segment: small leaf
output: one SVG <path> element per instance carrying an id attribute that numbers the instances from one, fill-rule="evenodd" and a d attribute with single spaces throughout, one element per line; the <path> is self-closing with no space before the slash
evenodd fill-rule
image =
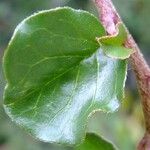
<path id="1" fill-rule="evenodd" d="M 126 59 L 130 57 L 130 56 L 133 52 L 133 50 L 128 48 L 122 47 L 124 46 L 119 46 L 107 45 L 103 45 L 102 48 L 105 54 L 110 57 L 112 58 L 121 59 Z"/>
<path id="2" fill-rule="evenodd" d="M 89 116 L 93 111 L 98 110 L 109 112 L 115 111 L 119 106 L 119 101 L 122 97 L 126 76 L 126 61 L 113 59 L 107 57 L 102 54 L 95 37 L 105 36 L 105 32 L 102 26 L 94 16 L 84 11 L 71 9 L 72 8 L 59 8 L 51 10 L 39 12 L 26 19 L 17 27 L 6 51 L 5 52 L 3 65 L 7 83 L 4 95 L 4 105 L 6 112 L 11 118 L 15 122 L 27 130 L 35 137 L 43 141 L 54 143 L 53 142 L 64 144 L 79 144 L 84 137 L 86 129 L 86 123 Z"/>
<path id="3" fill-rule="evenodd" d="M 118 30 L 119 31 L 115 34 L 111 36 L 110 35 L 106 36 L 103 36 L 99 38 L 97 38 L 98 43 L 99 42 L 103 49 L 105 54 L 110 57 L 118 59 L 125 59 L 130 57 L 130 56 L 134 51 L 131 49 L 123 47 L 125 46 L 123 45 L 127 38 L 127 33 L 125 28 L 123 24 L 122 23 L 118 23 L 116 27 Z"/>
<path id="4" fill-rule="evenodd" d="M 100 44 L 105 45 L 105 44 L 108 45 L 122 45 L 125 41 L 127 38 L 127 33 L 125 28 L 123 24 L 124 23 L 119 23 L 116 25 L 117 31 L 117 33 L 113 35 L 101 36 L 103 37 L 97 38 L 97 39 Z"/>
<path id="5" fill-rule="evenodd" d="M 85 141 L 74 150 L 116 150 L 116 149 L 112 144 L 98 136 L 92 133 L 88 133 L 86 136 Z"/>

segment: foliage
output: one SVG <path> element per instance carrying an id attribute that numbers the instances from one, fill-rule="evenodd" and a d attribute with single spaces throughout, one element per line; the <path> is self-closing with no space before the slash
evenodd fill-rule
<path id="1" fill-rule="evenodd" d="M 130 56 L 131 49 L 123 48 L 123 43 L 127 37 L 122 25 L 120 28 L 117 35 L 112 38 L 107 37 L 103 38 L 105 36 L 105 32 L 102 26 L 96 18 L 89 13 L 79 10 L 74 10 L 70 8 L 57 8 L 52 10 L 39 12 L 26 19 L 17 27 L 6 51 L 4 57 L 4 71 L 7 81 L 7 85 L 5 89 L 4 102 L 5 110 L 12 120 L 27 130 L 38 139 L 48 142 L 54 142 L 64 144 L 79 144 L 85 135 L 85 129 L 88 116 L 93 112 L 98 110 L 106 112 L 113 112 L 119 107 L 119 99 L 122 99 L 126 75 L 126 60 L 121 60 L 109 58 L 102 53 L 99 49 L 98 42 L 100 42 L 102 48 L 107 46 L 112 45 L 119 49 L 122 52 L 118 58 L 124 59 Z M 99 37 L 103 37 L 97 42 L 95 39 Z M 123 52 L 123 51 L 127 51 L 127 55 Z M 109 48 L 106 52 L 109 53 Z"/>
<path id="2" fill-rule="evenodd" d="M 138 140 L 137 135 L 139 138 L 141 133 L 141 129 L 138 124 L 141 123 L 141 114 L 139 113 L 140 107 L 137 103 L 137 99 L 138 99 L 136 94 L 132 74 L 128 78 L 128 83 L 127 87 L 130 88 L 126 97 L 127 101 L 125 101 L 126 105 L 126 109 L 121 110 L 122 113 L 114 113 L 115 118 L 113 118 L 111 114 L 109 118 L 106 122 L 106 124 L 102 123 L 104 118 L 101 113 L 99 118 L 94 120 L 93 125 L 97 124 L 97 126 L 101 128 L 101 133 L 106 132 L 107 137 L 112 137 L 113 141 L 115 140 L 119 141 L 121 138 L 125 142 L 114 142 L 118 145 L 120 145 L 121 149 L 135 149 L 132 147 L 130 147 L 130 143 L 135 144 Z M 2 51 L 6 44 L 6 43 L 10 37 L 11 33 L 15 26 L 20 20 L 33 12 L 61 5 L 69 5 L 73 7 L 87 9 L 93 12 L 93 8 L 91 4 L 86 3 L 83 7 L 73 0 L 68 3 L 69 0 L 59 2 L 59 0 L 55 1 L 50 0 L 46 1 L 29 1 L 27 4 L 24 0 L 20 0 L 8 1 L 2 0 L 0 3 L 0 9 L 4 9 L 0 13 L 1 14 L 0 19 L 0 32 L 1 36 L 0 41 L 0 47 Z M 120 11 L 124 20 L 132 33 L 137 40 L 140 46 L 144 47 L 143 51 L 148 50 L 149 39 L 147 35 L 149 35 L 149 31 L 146 26 L 148 24 L 149 18 L 148 20 L 149 12 L 148 14 L 150 4 L 148 0 L 141 3 L 141 0 L 136 1 L 132 1 L 128 0 L 127 1 L 121 0 L 115 0 L 114 2 Z M 6 119 L 5 123 L 4 128 L 1 128 L 3 120 L 6 116 L 2 113 L 0 115 L 0 131 L 4 131 L 4 135 L 0 133 L 0 136 L 6 135 L 5 131 L 9 131 L 10 126 L 14 131 L 8 133 L 9 136 L 6 145 L 10 143 L 15 145 L 16 132 L 17 133 L 20 131 L 17 144 L 24 145 L 32 145 L 38 144 L 38 142 L 30 143 L 31 139 L 27 136 L 19 138 L 23 134 L 18 128 L 15 130 L 12 123 Z M 110 125 L 110 129 L 111 129 L 111 125 L 116 127 L 114 131 L 108 130 L 107 125 Z M 45 144 L 41 144 L 41 149 L 44 149 Z M 55 149 L 48 144 L 49 149 Z M 19 150 L 16 145 L 15 150 Z M 126 130 L 130 130 L 129 132 L 125 132 Z M 129 137 L 127 133 L 131 133 Z M 12 146 L 10 146 L 10 150 L 12 150 Z M 149 55 L 147 51 L 147 58 Z M 102 119 L 101 123 L 98 122 Z M 105 128 L 106 127 L 106 131 L 103 131 Z M 129 69 L 129 73 L 131 72 Z M 114 132 L 116 130 L 118 132 Z M 21 143 L 20 141 L 22 139 Z M 134 17 L 134 22 L 133 20 Z M 28 139 L 30 140 L 25 140 Z"/>

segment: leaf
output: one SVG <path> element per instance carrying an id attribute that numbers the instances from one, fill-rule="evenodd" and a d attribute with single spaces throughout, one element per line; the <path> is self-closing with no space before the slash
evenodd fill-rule
<path id="1" fill-rule="evenodd" d="M 117 31 L 117 33 L 113 35 L 109 35 L 103 36 L 99 38 L 97 38 L 98 42 L 103 45 L 103 44 L 106 45 L 116 45 L 114 46 L 118 45 L 118 46 L 123 44 L 127 38 L 127 33 L 125 28 L 123 24 L 124 23 L 119 23 L 116 25 Z"/>
<path id="2" fill-rule="evenodd" d="M 114 150 L 116 149 L 112 144 L 98 136 L 92 133 L 88 133 L 86 136 L 85 141 L 74 150 Z"/>
<path id="3" fill-rule="evenodd" d="M 123 95 L 123 91 L 126 75 L 126 61 L 113 59 L 107 57 L 103 55 L 95 38 L 105 35 L 103 27 L 95 17 L 87 12 L 79 10 L 75 10 L 70 8 L 58 8 L 52 10 L 39 12 L 26 19 L 17 27 L 6 51 L 5 52 L 3 65 L 7 83 L 4 95 L 4 107 L 7 113 L 11 118 L 15 122 L 27 130 L 35 137 L 43 141 L 65 144 L 79 144 L 85 135 L 86 125 L 87 120 L 93 111 L 98 111 L 114 112 L 119 106 L 119 101 Z"/>
<path id="4" fill-rule="evenodd" d="M 113 35 L 103 36 L 99 38 L 97 38 L 97 40 L 100 44 L 103 49 L 104 52 L 107 56 L 118 59 L 125 59 L 129 58 L 132 53 L 134 53 L 134 50 L 127 48 L 126 49 L 124 45 L 123 45 L 125 42 L 127 38 L 127 33 L 125 28 L 123 24 L 122 23 L 118 23 L 120 24 L 117 24 L 116 29 L 117 27 L 118 31 L 117 33 Z"/>
<path id="5" fill-rule="evenodd" d="M 130 56 L 133 52 L 133 50 L 128 48 L 126 48 L 122 46 L 117 46 L 107 45 L 103 45 L 102 48 L 105 54 L 110 57 L 112 58 L 121 59 L 126 59 L 130 57 Z"/>

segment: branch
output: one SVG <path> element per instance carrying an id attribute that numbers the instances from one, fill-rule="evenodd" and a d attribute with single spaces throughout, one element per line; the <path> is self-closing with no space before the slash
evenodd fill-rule
<path id="1" fill-rule="evenodd" d="M 143 57 L 142 53 L 141 53 L 139 48 L 131 35 L 127 29 L 128 37 L 124 45 L 126 47 L 131 48 L 136 52 L 131 55 L 130 60 L 133 70 L 136 76 L 136 80 L 138 85 L 138 89 L 141 96 L 141 101 L 143 108 L 144 115 L 145 121 L 145 125 L 146 129 L 144 138 L 143 138 L 139 144 L 138 149 L 139 150 L 149 150 L 150 148 L 150 69 L 145 60 Z M 100 20 L 108 34 L 108 35 L 112 35 L 116 33 L 117 32 L 116 25 L 118 22 L 122 22 L 122 21 L 113 4 L 111 1 L 112 0 L 95 0 L 95 3 L 98 9 L 99 13 Z"/>

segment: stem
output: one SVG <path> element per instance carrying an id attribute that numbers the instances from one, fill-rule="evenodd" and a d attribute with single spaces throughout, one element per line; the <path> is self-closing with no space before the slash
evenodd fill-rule
<path id="1" fill-rule="evenodd" d="M 142 104 L 145 121 L 145 127 L 146 129 L 144 138 L 141 141 L 138 146 L 138 150 L 150 150 L 150 69 L 145 60 L 143 57 L 142 53 L 141 53 L 139 48 L 131 35 L 127 29 L 128 37 L 124 45 L 126 46 L 124 47 L 132 48 L 135 52 L 130 56 L 130 60 L 133 70 L 135 74 L 139 92 L 141 96 L 141 102 Z M 122 21 L 113 4 L 111 0 L 95 0 L 95 3 L 99 11 L 99 14 L 100 20 L 108 34 L 108 35 L 112 35 L 116 33 L 117 32 L 116 25 L 118 22 L 122 22 Z"/>

